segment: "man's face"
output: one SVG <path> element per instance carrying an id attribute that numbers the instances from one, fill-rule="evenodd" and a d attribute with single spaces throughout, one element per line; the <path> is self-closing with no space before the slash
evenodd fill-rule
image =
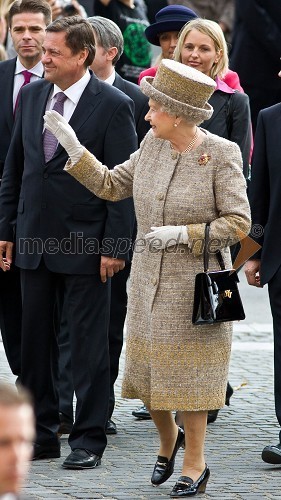
<path id="1" fill-rule="evenodd" d="M 97 39 L 95 34 L 94 33 L 95 42 L 95 46 L 96 50 L 94 60 L 91 66 L 92 71 L 94 72 L 97 77 L 102 79 L 104 73 L 108 66 L 107 53 L 107 52 L 102 46 L 98 44 Z M 109 63 L 109 66 L 111 66 L 111 63 Z"/>
<path id="2" fill-rule="evenodd" d="M 42 54 L 42 46 L 45 36 L 46 23 L 43 13 L 24 12 L 13 16 L 10 31 L 14 46 L 15 49 L 19 56 L 20 61 L 25 67 L 29 69 L 35 65 L 40 61 Z"/>
<path id="3" fill-rule="evenodd" d="M 27 474 L 29 466 L 29 462 L 32 457 L 33 450 L 34 430 L 34 419 L 32 410 L 30 406 L 26 404 L 18 406 L 8 406 L 0 405 L 0 496 L 6 493 L 10 493 L 19 494 Z"/>
<path id="4" fill-rule="evenodd" d="M 57 85 L 61 90 L 65 90 L 79 80 L 85 72 L 85 68 L 84 63 L 87 57 L 88 53 L 86 49 L 79 51 L 78 54 L 73 54 L 70 48 L 65 43 L 65 32 L 47 32 L 43 47 L 43 52 L 42 61 L 45 71 L 44 75 L 45 79 Z"/>

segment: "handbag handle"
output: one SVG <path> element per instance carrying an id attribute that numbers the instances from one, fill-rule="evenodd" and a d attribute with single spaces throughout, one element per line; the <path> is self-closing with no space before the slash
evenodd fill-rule
<path id="1" fill-rule="evenodd" d="M 205 227 L 205 231 L 204 250 L 204 272 L 207 272 L 209 269 L 209 253 L 208 251 L 210 238 L 209 233 L 210 235 L 210 223 L 207 223 Z M 225 265 L 220 251 L 218 249 L 215 253 L 219 264 L 221 269 L 225 271 Z"/>

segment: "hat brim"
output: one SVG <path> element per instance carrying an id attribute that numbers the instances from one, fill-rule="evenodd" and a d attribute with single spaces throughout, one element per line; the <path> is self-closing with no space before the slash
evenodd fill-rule
<path id="1" fill-rule="evenodd" d="M 179 32 L 185 24 L 192 19 L 190 16 L 190 19 L 186 19 L 185 21 L 181 20 L 168 20 L 161 22 L 159 22 L 152 24 L 145 29 L 145 35 L 148 41 L 153 45 L 160 46 L 159 38 L 159 34 L 163 33 L 164 32 L 170 32 L 175 31 Z"/>
<path id="2" fill-rule="evenodd" d="M 142 79 L 140 85 L 142 92 L 148 97 L 160 103 L 173 114 L 184 117 L 187 121 L 191 121 L 197 124 L 200 124 L 211 117 L 213 113 L 213 107 L 207 102 L 203 108 L 198 108 L 181 102 L 168 96 L 161 92 L 156 89 L 152 84 L 154 78 L 147 76 Z"/>

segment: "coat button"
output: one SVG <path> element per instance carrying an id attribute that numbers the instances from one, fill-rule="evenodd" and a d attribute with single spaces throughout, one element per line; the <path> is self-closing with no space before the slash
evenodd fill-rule
<path id="1" fill-rule="evenodd" d="M 47 179 L 49 175 L 47 174 L 49 173 L 44 173 L 43 176 L 44 179 Z"/>
<path id="2" fill-rule="evenodd" d="M 156 278 L 152 278 L 152 283 L 155 287 L 157 283 L 157 279 Z"/>
<path id="3" fill-rule="evenodd" d="M 162 193 L 158 193 L 156 198 L 158 199 L 156 200 L 162 201 L 164 198 L 164 194 Z"/>

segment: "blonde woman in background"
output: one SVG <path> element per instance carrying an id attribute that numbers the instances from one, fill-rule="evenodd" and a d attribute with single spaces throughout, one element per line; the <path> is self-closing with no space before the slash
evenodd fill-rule
<path id="1" fill-rule="evenodd" d="M 251 134 L 251 124 L 249 100 L 248 96 L 241 92 L 236 91 L 223 80 L 229 70 L 228 63 L 228 51 L 223 32 L 218 23 L 205 19 L 198 18 L 187 23 L 181 31 L 174 53 L 174 59 L 200 71 L 214 80 L 216 84 L 216 89 L 209 101 L 214 110 L 212 117 L 201 124 L 207 130 L 222 137 L 237 143 L 241 150 L 243 161 L 243 172 L 246 179 L 249 177 L 249 163 L 252 137 Z"/>

